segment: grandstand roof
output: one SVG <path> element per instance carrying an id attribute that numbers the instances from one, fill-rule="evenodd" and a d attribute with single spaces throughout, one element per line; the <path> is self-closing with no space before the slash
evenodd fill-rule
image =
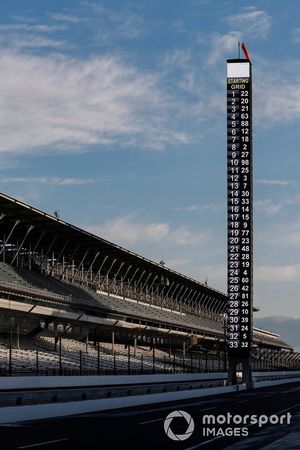
<path id="1" fill-rule="evenodd" d="M 25 235 L 31 225 L 33 227 L 30 231 L 30 238 L 31 242 L 36 243 L 37 248 L 42 247 L 48 249 L 59 251 L 62 247 L 62 245 L 66 245 L 66 255 L 74 255 L 75 260 L 80 260 L 89 248 L 89 254 L 86 260 L 92 261 L 97 252 L 104 255 L 114 258 L 129 265 L 135 266 L 142 270 L 163 276 L 171 282 L 182 284 L 192 289 L 198 290 L 216 299 L 224 301 L 224 307 L 228 297 L 223 293 L 182 274 L 163 266 L 126 249 L 110 242 L 91 233 L 68 223 L 43 211 L 33 207 L 3 193 L 0 193 L 0 217 L 1 233 L 8 236 L 16 223 L 14 234 L 19 234 L 21 237 Z M 95 263 L 95 267 L 100 266 L 103 262 L 100 257 Z"/>

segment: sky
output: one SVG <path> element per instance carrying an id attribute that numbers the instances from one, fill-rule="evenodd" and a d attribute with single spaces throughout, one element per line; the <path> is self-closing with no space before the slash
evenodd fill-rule
<path id="1" fill-rule="evenodd" d="M 237 57 L 237 41 L 246 41 L 253 65 L 253 109 L 255 232 L 254 304 L 260 308 L 257 317 L 272 316 L 299 319 L 300 265 L 300 126 L 300 2 L 268 0 L 261 1 L 197 0 L 82 1 L 76 0 L 1 0 L 0 9 L 0 190 L 51 213 L 58 209 L 61 218 L 157 262 L 163 259 L 167 266 L 226 292 L 226 59 Z"/>

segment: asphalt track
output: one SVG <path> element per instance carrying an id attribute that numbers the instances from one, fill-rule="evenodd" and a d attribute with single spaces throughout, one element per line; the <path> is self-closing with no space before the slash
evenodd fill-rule
<path id="1" fill-rule="evenodd" d="M 154 450 L 183 449 L 187 450 L 206 449 L 254 450 L 258 449 L 271 450 L 300 450 L 300 383 L 290 383 L 246 392 L 242 391 L 230 394 L 202 398 L 178 402 L 166 403 L 87 414 L 47 420 L 43 420 L 4 425 L 0 426 L 0 450 L 20 449 L 47 450 L 69 449 L 76 450 L 137 449 L 141 450 L 148 449 Z M 203 436 L 202 418 L 206 414 L 217 416 L 229 414 L 242 416 L 255 414 L 276 415 L 287 414 L 289 411 L 291 415 L 290 424 L 265 425 L 260 427 L 256 424 L 247 427 L 248 436 Z M 167 415 L 176 410 L 183 410 L 190 414 L 194 421 L 194 431 L 190 437 L 184 441 L 175 441 L 170 439 L 164 431 L 164 421 Z M 187 430 L 187 422 L 182 418 L 174 418 L 171 426 L 173 433 L 182 434 Z M 248 426 L 243 424 L 220 425 L 216 424 L 216 430 L 232 427 L 240 429 Z"/>

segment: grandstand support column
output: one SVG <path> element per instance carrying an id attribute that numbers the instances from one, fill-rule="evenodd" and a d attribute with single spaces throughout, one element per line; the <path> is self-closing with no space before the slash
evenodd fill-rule
<path id="1" fill-rule="evenodd" d="M 100 375 L 100 343 L 98 340 L 97 347 L 97 375 Z"/>
<path id="2" fill-rule="evenodd" d="M 82 350 L 80 350 L 79 353 L 79 370 L 81 376 L 82 374 Z"/>
<path id="3" fill-rule="evenodd" d="M 5 246 L 4 246 L 3 255 L 2 259 L 5 264 Z M 3 241 L 2 241 L 4 245 L 5 240 L 5 234 L 3 234 Z"/>
<path id="4" fill-rule="evenodd" d="M 137 282 L 136 281 L 136 285 L 137 287 L 140 283 L 143 277 L 146 272 L 145 270 L 144 270 L 141 275 Z"/>
<path id="5" fill-rule="evenodd" d="M 106 276 L 107 284 L 107 288 L 109 291 L 108 286 L 108 282 L 109 274 L 117 260 L 116 258 L 115 258 L 112 263 L 110 267 L 105 276 Z"/>
<path id="6" fill-rule="evenodd" d="M 69 240 L 67 240 L 64 244 L 61 251 L 56 259 L 55 263 L 54 260 L 54 252 L 52 252 L 52 264 L 51 266 L 49 275 L 52 275 L 53 271 L 55 267 L 58 263 L 62 256 L 69 242 Z"/>
<path id="7" fill-rule="evenodd" d="M 60 276 L 60 279 L 62 279 L 65 272 L 69 266 L 70 264 L 74 262 L 74 257 L 77 252 L 79 248 L 79 245 L 77 245 L 74 250 L 65 267 L 62 272 Z"/>
<path id="8" fill-rule="evenodd" d="M 98 250 L 95 255 L 86 273 L 86 275 L 83 281 L 86 281 L 90 273 L 90 281 L 92 281 L 92 272 L 93 266 L 97 259 L 100 253 Z"/>
<path id="9" fill-rule="evenodd" d="M 93 284 L 99 275 L 99 279 L 100 277 L 101 271 L 105 263 L 108 258 L 108 256 L 106 255 L 103 260 L 100 267 L 96 273 L 93 279 L 92 278 L 92 282 Z"/>
<path id="10" fill-rule="evenodd" d="M 177 290 L 180 285 L 180 283 L 177 283 L 175 286 L 171 295 L 171 299 L 173 303 L 174 301 L 174 297 Z"/>
<path id="11" fill-rule="evenodd" d="M 191 308 L 195 308 L 196 304 L 194 302 L 194 298 L 195 296 L 198 292 L 195 288 L 194 293 L 191 298 L 190 301 L 190 305 L 193 307 Z"/>
<path id="12" fill-rule="evenodd" d="M 13 375 L 12 374 L 12 331 L 10 331 L 9 342 L 9 376 Z"/>
<path id="13" fill-rule="evenodd" d="M 134 340 L 134 355 L 136 358 L 137 346 L 137 338 L 135 335 Z"/>
<path id="14" fill-rule="evenodd" d="M 113 329 L 111 336 L 112 351 L 114 353 L 115 338 L 115 334 Z"/>
<path id="15" fill-rule="evenodd" d="M 59 374 L 62 375 L 62 339 L 63 338 L 59 337 Z"/>
<path id="16" fill-rule="evenodd" d="M 52 241 L 45 254 L 43 255 L 45 259 L 47 258 L 49 253 L 52 249 L 56 241 L 58 236 L 56 235 L 55 235 Z"/>
<path id="17" fill-rule="evenodd" d="M 185 295 L 189 288 L 187 287 L 182 295 L 182 298 L 184 302 L 184 299 Z"/>
<path id="18" fill-rule="evenodd" d="M 81 266 L 82 266 L 85 259 L 90 250 L 91 249 L 87 249 L 84 254 L 84 255 L 81 260 L 75 271 L 73 275 L 72 276 L 71 281 L 72 283 L 74 279 L 77 274 L 80 270 Z"/>
<path id="19" fill-rule="evenodd" d="M 88 349 L 89 335 L 89 329 L 87 329 L 86 338 L 86 353 L 88 353 Z"/>
<path id="20" fill-rule="evenodd" d="M 189 311 L 191 311 L 191 306 L 192 308 L 191 301 L 191 297 L 194 291 L 194 289 L 190 289 L 189 293 L 186 299 L 186 305 L 189 307 Z"/>
<path id="21" fill-rule="evenodd" d="M 128 374 L 132 373 L 131 372 L 131 356 L 130 347 L 130 343 L 128 343 Z"/>
<path id="22" fill-rule="evenodd" d="M 129 273 L 132 267 L 132 265 L 129 265 L 129 266 L 126 271 L 124 275 L 121 278 L 121 290 L 124 297 L 125 297 L 124 291 L 123 289 L 123 285 L 124 281 Z"/>
<path id="23" fill-rule="evenodd" d="M 36 376 L 40 375 L 39 374 L 39 353 L 37 348 L 36 350 Z"/>
<path id="24" fill-rule="evenodd" d="M 12 236 L 13 232 L 16 227 L 21 221 L 22 220 L 17 219 L 14 224 L 7 237 L 4 241 L 2 245 L 2 247 L 0 251 L 0 256 L 1 254 L 2 253 L 3 253 L 5 248 L 8 243 L 11 236 Z"/>
<path id="25" fill-rule="evenodd" d="M 133 275 L 129 281 L 129 285 L 131 285 L 133 280 L 135 277 L 135 276 L 140 269 L 138 268 L 137 268 L 134 273 Z"/>
<path id="26" fill-rule="evenodd" d="M 210 297 L 206 294 L 203 294 L 204 297 L 203 302 L 203 307 L 205 315 L 205 317 L 209 318 L 208 317 L 210 316 L 209 311 L 208 305 Z M 200 301 L 202 302 L 202 298 L 203 298 L 202 296 Z"/>
<path id="27" fill-rule="evenodd" d="M 183 341 L 183 351 L 182 349 L 183 353 L 183 357 L 185 360 L 186 354 L 186 343 L 187 342 Z"/>
<path id="28" fill-rule="evenodd" d="M 152 359 L 153 365 L 152 363 L 153 367 L 153 374 L 155 374 L 155 338 L 152 338 Z"/>
<path id="29" fill-rule="evenodd" d="M 18 245 L 17 251 L 14 256 L 11 263 L 9 264 L 11 265 L 13 264 L 15 260 L 18 256 L 22 247 L 23 247 L 25 241 L 29 234 L 33 229 L 34 227 L 33 225 L 29 225 L 29 227 L 28 227 L 24 237 L 20 245 Z"/>
<path id="30" fill-rule="evenodd" d="M 30 271 L 32 267 L 32 245 L 30 241 L 29 245 L 29 249 L 28 262 L 28 267 Z"/>
<path id="31" fill-rule="evenodd" d="M 166 296 L 167 298 L 171 289 L 174 284 L 174 280 L 170 285 L 170 286 L 166 294 Z"/>
<path id="32" fill-rule="evenodd" d="M 116 279 L 120 271 L 125 263 L 123 262 L 121 262 L 120 266 L 114 276 L 114 281 L 116 281 Z"/>
<path id="33" fill-rule="evenodd" d="M 19 320 L 18 318 L 17 325 L 17 348 L 20 349 L 20 325 Z"/>
<path id="34" fill-rule="evenodd" d="M 182 284 L 181 287 L 177 294 L 175 299 L 176 305 L 177 307 L 178 305 L 178 299 L 181 292 L 184 287 Z"/>
<path id="35" fill-rule="evenodd" d="M 142 293 L 148 281 L 152 274 L 151 271 L 150 273 L 146 279 L 146 281 L 144 283 L 141 288 L 141 291 Z"/>
<path id="36" fill-rule="evenodd" d="M 34 249 L 33 247 L 32 253 L 34 254 L 41 241 L 44 236 L 46 232 L 47 231 L 43 231 L 40 235 L 36 243 L 35 244 Z"/>

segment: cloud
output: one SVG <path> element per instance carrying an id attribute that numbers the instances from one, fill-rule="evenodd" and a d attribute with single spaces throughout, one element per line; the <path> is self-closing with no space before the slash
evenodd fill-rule
<path id="1" fill-rule="evenodd" d="M 277 250 L 282 252 L 284 250 L 288 251 L 292 256 L 291 250 L 293 251 L 300 246 L 300 218 L 294 217 L 286 222 L 279 223 L 275 223 L 273 227 L 269 227 L 259 232 L 259 239 L 262 245 L 275 246 Z"/>
<path id="2" fill-rule="evenodd" d="M 0 45 L 5 49 L 11 48 L 12 50 L 29 48 L 31 49 L 52 48 L 67 47 L 67 43 L 61 39 L 54 38 L 53 35 L 60 31 L 65 30 L 65 26 L 60 25 L 37 23 L 29 23 L 27 19 L 23 18 L 21 23 L 0 24 Z"/>
<path id="3" fill-rule="evenodd" d="M 161 243 L 170 244 L 177 246 L 200 246 L 208 241 L 210 235 L 207 233 L 196 233 L 184 226 L 176 227 L 172 227 L 169 223 L 163 222 L 158 222 L 148 223 L 135 221 L 133 216 L 125 216 L 110 220 L 99 226 L 89 226 L 88 229 L 92 232 L 114 242 L 122 243 L 122 245 L 129 246 L 135 244 L 152 245 Z"/>
<path id="4" fill-rule="evenodd" d="M 237 51 L 237 45 L 238 41 L 240 41 L 242 34 L 240 31 L 231 31 L 224 35 L 222 35 L 217 33 L 213 34 L 211 40 L 211 44 L 212 48 L 207 60 L 207 65 L 213 65 L 224 59 L 224 54 L 228 55 L 232 54 Z"/>
<path id="5" fill-rule="evenodd" d="M 62 40 L 45 38 L 42 36 L 33 36 L 35 35 L 30 36 L 26 34 L 25 35 L 21 34 L 11 34 L 9 41 L 9 45 L 15 49 L 22 49 L 31 48 L 35 49 L 46 48 L 60 48 L 65 47 L 69 44 Z M 0 35 L 0 46 L 4 46 L 7 41 L 7 36 Z"/>
<path id="6" fill-rule="evenodd" d="M 225 205 L 222 203 L 209 203 L 211 204 L 199 205 L 193 205 L 181 207 L 175 207 L 174 210 L 179 211 L 195 212 L 199 211 L 200 212 L 204 211 L 215 212 L 219 212 L 223 210 L 225 210 Z"/>
<path id="7" fill-rule="evenodd" d="M 271 18 L 265 11 L 256 9 L 252 7 L 244 8 L 244 12 L 239 13 L 225 18 L 226 23 L 230 26 L 231 30 L 224 34 L 217 33 L 213 33 L 210 38 L 211 40 L 211 49 L 207 61 L 208 65 L 214 65 L 223 60 L 225 54 L 232 57 L 236 57 L 238 48 L 237 46 L 239 41 L 249 38 L 256 39 L 266 38 L 269 32 L 271 25 Z M 203 36 L 199 35 L 199 43 L 203 43 Z"/>
<path id="8" fill-rule="evenodd" d="M 264 265 L 260 266 L 254 267 L 254 277 L 255 281 L 260 282 L 268 282 L 272 283 L 273 281 L 284 283 L 299 282 L 300 276 L 300 265 L 289 265 L 281 266 Z"/>
<path id="9" fill-rule="evenodd" d="M 297 28 L 293 30 L 291 34 L 291 41 L 296 44 L 299 44 L 300 42 L 300 28 Z"/>
<path id="10" fill-rule="evenodd" d="M 281 60 L 279 62 L 267 60 L 263 60 L 258 58 L 255 71 L 255 88 L 253 98 L 255 120 L 263 127 L 269 127 L 279 122 L 287 122 L 298 121 L 300 117 L 300 83 L 299 74 L 300 64 L 296 60 L 290 61 L 286 60 L 283 65 Z M 266 79 L 266 72 L 268 76 Z"/>
<path id="11" fill-rule="evenodd" d="M 166 145 L 187 143 L 190 139 L 176 120 L 176 110 L 180 111 L 179 104 L 164 95 L 160 87 L 158 77 L 152 74 L 142 72 L 118 58 L 107 55 L 83 60 L 55 54 L 44 56 L 2 51 L 0 55 L 0 108 L 1 114 L 0 129 L 1 135 L 0 152 L 15 153 L 41 151 L 49 147 L 58 151 L 77 151 L 92 145 L 99 147 L 110 145 L 127 146 L 152 149 L 163 149 Z"/>
<path id="12" fill-rule="evenodd" d="M 275 202 L 269 199 L 265 199 L 267 200 L 260 200 L 255 202 L 254 205 L 255 212 L 260 213 L 262 213 L 266 216 L 272 216 L 276 214 L 282 210 L 283 204 L 282 202 Z"/>
<path id="13" fill-rule="evenodd" d="M 286 180 L 267 179 L 266 179 L 259 179 L 255 181 L 259 184 L 272 185 L 286 185 L 290 184 L 290 181 Z"/>
<path id="14" fill-rule="evenodd" d="M 243 12 L 227 17 L 226 20 L 230 27 L 243 33 L 244 36 L 250 36 L 253 38 L 266 38 L 270 30 L 271 26 L 271 18 L 265 11 L 256 9 L 249 7 L 251 8 L 246 8 L 245 12 Z"/>
<path id="15" fill-rule="evenodd" d="M 29 183 L 31 184 L 38 183 L 42 184 L 61 185 L 65 186 L 70 185 L 75 185 L 92 184 L 96 182 L 94 179 L 67 178 L 50 177 L 0 177 L 0 184 L 9 183 Z"/>
<path id="16" fill-rule="evenodd" d="M 75 16 L 75 15 L 60 13 L 49 13 L 48 15 L 52 20 L 60 22 L 64 22 L 77 24 L 83 20 L 82 17 Z"/>
<path id="17" fill-rule="evenodd" d="M 98 29 L 101 29 L 101 39 L 109 41 L 117 38 L 115 37 L 120 37 L 124 39 L 133 39 L 148 33 L 150 25 L 148 20 L 147 24 L 142 16 L 132 11 L 128 8 L 124 8 L 119 12 L 112 9 L 106 8 L 99 4 L 93 2 L 85 1 L 80 3 L 86 7 L 88 12 L 92 11 L 93 15 L 93 22 L 98 25 Z"/>

